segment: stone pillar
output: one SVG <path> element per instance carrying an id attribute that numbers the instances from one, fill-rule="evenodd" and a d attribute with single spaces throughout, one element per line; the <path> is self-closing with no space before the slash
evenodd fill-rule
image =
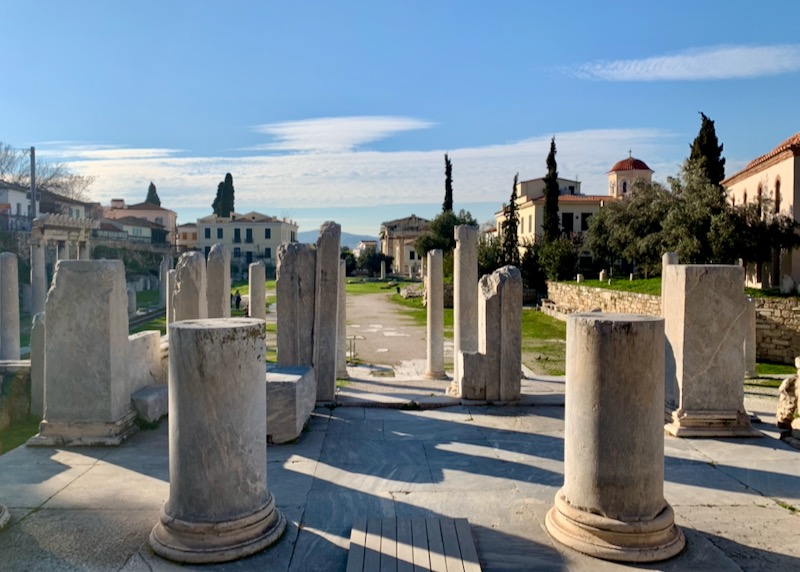
<path id="1" fill-rule="evenodd" d="M 266 308 L 265 303 L 266 295 L 265 290 L 266 272 L 266 268 L 263 260 L 249 264 L 249 317 L 266 320 Z"/>
<path id="2" fill-rule="evenodd" d="M 607 279 L 607 274 L 605 270 L 604 269 L 600 271 L 599 276 L 599 281 L 601 282 L 605 282 Z"/>
<path id="3" fill-rule="evenodd" d="M 137 300 L 136 291 L 132 288 L 127 288 L 127 311 L 129 316 L 136 314 L 137 306 Z"/>
<path id="4" fill-rule="evenodd" d="M 344 260 L 340 260 L 339 265 L 338 300 L 337 331 L 336 366 L 336 375 L 337 379 L 349 379 L 349 375 L 346 365 L 346 351 L 347 347 L 346 336 L 346 264 Z"/>
<path id="5" fill-rule="evenodd" d="M 744 351 L 746 305 L 743 294 L 744 268 L 732 265 L 670 265 L 665 267 L 662 282 L 666 297 L 661 301 L 665 319 L 667 376 L 674 371 L 674 380 L 667 379 L 667 387 L 676 387 L 678 391 L 677 405 L 667 401 L 667 405 L 671 409 L 671 422 L 664 427 L 670 434 L 680 437 L 704 437 L 761 436 L 760 432 L 753 429 L 743 404 Z"/>
<path id="6" fill-rule="evenodd" d="M 168 257 L 163 256 L 159 268 L 159 307 L 164 309 L 167 305 L 167 275 L 169 268 Z"/>
<path id="7" fill-rule="evenodd" d="M 427 363 L 425 377 L 429 379 L 443 379 L 447 377 L 444 368 L 444 335 L 443 282 L 442 250 L 436 249 L 428 252 L 427 277 Z"/>
<path id="8" fill-rule="evenodd" d="M 0 360 L 20 360 L 20 326 L 19 303 L 18 266 L 16 255 L 10 252 L 2 252 L 0 256 Z"/>
<path id="9" fill-rule="evenodd" d="M 227 318 L 184 321 L 170 325 L 169 388 L 170 404 L 169 433 L 170 495 L 148 540 L 155 554 L 174 561 L 189 563 L 208 563 L 229 561 L 251 555 L 273 544 L 283 532 L 286 522 L 267 486 L 267 471 L 265 353 L 265 333 L 262 321 L 246 318 Z"/>
<path id="10" fill-rule="evenodd" d="M 185 253 L 181 256 L 177 265 L 174 284 L 174 291 L 172 297 L 172 318 L 176 321 L 208 318 L 207 301 L 206 266 L 204 258 L 201 253 L 194 251 Z"/>
<path id="11" fill-rule="evenodd" d="M 231 316 L 231 305 L 230 252 L 223 244 L 214 244 L 210 250 L 207 263 L 207 294 L 208 318 L 222 318 Z"/>
<path id="12" fill-rule="evenodd" d="M 662 276 L 661 293 L 662 313 L 662 317 L 665 315 L 663 310 L 664 306 L 664 300 L 666 296 L 665 287 L 665 280 L 663 279 L 666 271 L 667 266 L 671 265 L 675 265 L 679 263 L 679 258 L 677 253 L 671 252 L 667 252 L 662 255 Z M 669 375 L 669 372 L 666 373 Z"/>
<path id="13" fill-rule="evenodd" d="M 60 258 L 59 256 L 59 260 L 69 260 L 71 255 L 70 250 L 70 244 L 69 240 L 64 240 L 63 243 L 62 252 Z"/>
<path id="14" fill-rule="evenodd" d="M 463 225 L 455 226 L 454 232 L 456 243 L 454 255 L 454 383 L 460 378 L 458 354 L 462 351 L 472 352 L 478 350 L 478 297 L 477 293 L 478 275 L 477 249 L 478 235 L 478 227 Z"/>
<path id="15" fill-rule="evenodd" d="M 135 415 L 131 408 L 128 368 L 128 319 L 126 308 L 125 269 L 121 260 L 94 260 L 90 261 L 59 261 L 46 304 L 46 319 L 45 364 L 51 364 L 45 370 L 44 402 L 45 410 L 39 433 L 28 441 L 28 445 L 62 446 L 83 445 L 117 445 L 136 430 Z"/>
<path id="16" fill-rule="evenodd" d="M 746 317 L 744 345 L 745 373 L 745 377 L 756 377 L 756 366 L 757 358 L 756 353 L 757 349 L 756 336 L 756 306 L 754 298 L 746 297 L 745 301 L 746 305 Z"/>
<path id="17" fill-rule="evenodd" d="M 6 528 L 10 521 L 10 513 L 4 505 L 0 504 L 0 531 Z"/>
<path id="18" fill-rule="evenodd" d="M 380 279 L 385 281 L 386 277 L 386 264 L 385 260 L 381 260 L 380 273 Z"/>
<path id="19" fill-rule="evenodd" d="M 44 415 L 44 393 L 45 371 L 46 367 L 45 360 L 45 341 L 46 335 L 45 312 L 35 314 L 32 320 L 30 339 L 31 381 L 31 398 L 30 413 L 42 419 Z"/>
<path id="20" fill-rule="evenodd" d="M 43 239 L 35 242 L 31 242 L 31 267 L 30 276 L 32 291 L 32 299 L 31 314 L 35 315 L 44 311 L 47 291 L 47 278 L 45 264 L 45 244 Z"/>
<path id="21" fill-rule="evenodd" d="M 328 221 L 321 226 L 316 246 L 316 292 L 314 330 L 314 356 L 313 363 L 317 384 L 317 403 L 326 403 L 335 401 L 336 377 L 336 356 L 340 246 L 341 228 L 339 224 Z"/>
<path id="22" fill-rule="evenodd" d="M 286 243 L 279 245 L 277 253 L 276 282 L 277 341 L 277 363 L 279 367 L 302 366 L 313 366 L 315 300 L 316 292 L 316 253 L 313 245 L 298 243 Z"/>
<path id="23" fill-rule="evenodd" d="M 555 496 L 555 505 L 546 516 L 546 528 L 554 539 L 574 549 L 597 558 L 629 562 L 647 562 L 667 559 L 681 552 L 685 543 L 683 533 L 674 523 L 674 512 L 663 496 L 664 460 L 662 416 L 664 363 L 664 319 L 656 317 L 619 314 L 587 313 L 569 315 L 567 322 L 566 394 L 564 461 L 564 485 Z"/>
<path id="24" fill-rule="evenodd" d="M 166 274 L 166 314 L 167 336 L 168 334 L 168 327 L 170 323 L 174 321 L 174 309 L 173 298 L 175 287 L 175 278 L 177 271 L 173 269 L 169 269 Z"/>
<path id="25" fill-rule="evenodd" d="M 486 400 L 503 402 L 519 399 L 521 391 L 521 326 L 522 304 L 522 280 L 518 267 L 506 266 L 485 277 L 480 280 L 479 301 L 479 335 L 478 344 L 480 353 L 486 356 L 485 362 Z"/>
<path id="26" fill-rule="evenodd" d="M 80 250 L 80 260 L 91 260 L 91 250 L 89 241 L 82 242 L 83 246 Z"/>

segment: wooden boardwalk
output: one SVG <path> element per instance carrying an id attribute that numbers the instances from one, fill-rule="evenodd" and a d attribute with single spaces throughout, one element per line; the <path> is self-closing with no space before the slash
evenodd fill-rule
<path id="1" fill-rule="evenodd" d="M 481 572 L 479 562 L 469 523 L 466 519 L 437 518 L 361 518 L 354 521 L 351 532 L 350 547 L 346 572 L 414 572 L 425 571 L 448 572 Z"/>

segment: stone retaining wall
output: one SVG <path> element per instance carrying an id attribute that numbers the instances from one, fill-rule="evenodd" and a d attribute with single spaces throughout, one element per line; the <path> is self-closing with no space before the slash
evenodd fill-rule
<path id="1" fill-rule="evenodd" d="M 12 422 L 26 419 L 30 409 L 30 361 L 26 360 L 18 361 L 0 361 L 0 430 L 4 429 L 9 426 Z"/>
<path id="2" fill-rule="evenodd" d="M 756 343 L 758 360 L 793 364 L 795 356 L 800 355 L 800 298 L 794 297 L 784 298 L 755 298 L 756 308 Z M 661 300 L 659 296 L 610 290 L 557 282 L 548 282 L 548 299 L 551 303 L 551 314 L 555 315 L 599 309 L 604 312 L 623 313 L 631 313 L 660 316 L 661 312 Z"/>

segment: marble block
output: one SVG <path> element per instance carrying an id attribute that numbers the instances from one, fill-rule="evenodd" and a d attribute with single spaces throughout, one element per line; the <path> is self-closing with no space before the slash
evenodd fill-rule
<path id="1" fill-rule="evenodd" d="M 0 257 L 0 360 L 20 360 L 20 332 L 19 299 L 18 268 L 17 256 L 10 252 L 1 252 Z"/>
<path id="2" fill-rule="evenodd" d="M 316 295 L 316 250 L 313 245 L 293 243 L 279 245 L 277 256 L 276 280 L 277 342 L 277 362 L 279 366 L 313 365 L 315 299 Z"/>
<path id="3" fill-rule="evenodd" d="M 179 260 L 175 272 L 173 287 L 171 311 L 172 315 L 170 321 L 177 321 L 208 318 L 207 293 L 206 264 L 202 254 L 197 251 L 184 253 Z"/>
<path id="4" fill-rule="evenodd" d="M 145 331 L 129 336 L 129 392 L 133 393 L 149 385 L 160 383 L 163 378 L 163 370 L 161 348 L 161 335 L 159 331 Z"/>
<path id="5" fill-rule="evenodd" d="M 747 307 L 743 293 L 744 271 L 742 267 L 731 265 L 671 265 L 663 267 L 662 290 L 665 294 L 662 305 L 665 322 L 666 347 L 665 368 L 665 401 L 669 414 L 669 423 L 664 427 L 670 434 L 681 437 L 761 436 L 760 432 L 753 429 L 743 403 L 744 395 L 743 381 L 745 372 L 743 341 L 745 337 Z"/>
<path id="6" fill-rule="evenodd" d="M 522 281 L 520 271 L 515 266 L 505 266 L 489 275 L 482 277 L 479 284 L 479 351 L 485 356 L 486 397 L 487 401 L 504 402 L 519 399 L 521 391 L 521 343 Z"/>
<path id="7" fill-rule="evenodd" d="M 249 317 L 266 320 L 266 307 L 265 303 L 266 295 L 265 289 L 266 273 L 266 268 L 263 260 L 249 264 L 249 297 L 243 297 L 243 304 L 245 298 L 248 298 L 247 303 L 249 313 Z"/>
<path id="8" fill-rule="evenodd" d="M 458 356 L 460 351 L 473 352 L 478 350 L 478 298 L 476 285 L 478 281 L 478 258 L 477 254 L 478 236 L 478 227 L 466 225 L 459 225 L 454 228 L 454 236 L 456 243 L 454 254 L 453 335 L 454 350 L 453 355 Z M 459 363 L 456 358 L 454 365 L 454 385 L 460 377 Z"/>
<path id="9" fill-rule="evenodd" d="M 276 444 L 290 442 L 299 437 L 315 406 L 316 400 L 316 384 L 313 367 L 305 366 L 275 367 L 266 372 L 267 398 L 267 436 L 269 441 Z"/>
<path id="10" fill-rule="evenodd" d="M 207 305 L 209 318 L 223 318 L 230 317 L 231 313 L 230 299 L 231 293 L 230 263 L 231 257 L 230 251 L 222 244 L 214 244 L 208 254 L 206 275 L 207 279 Z"/>
<path id="11" fill-rule="evenodd" d="M 165 385 L 151 385 L 142 388 L 131 394 L 132 405 L 137 415 L 140 420 L 149 423 L 153 423 L 157 421 L 168 413 L 168 387 Z"/>
<path id="12" fill-rule="evenodd" d="M 30 338 L 31 383 L 31 398 L 30 413 L 40 418 L 44 417 L 44 394 L 45 372 L 46 367 L 45 360 L 45 342 L 46 332 L 45 311 L 37 314 L 33 317 Z"/>
<path id="13" fill-rule="evenodd" d="M 321 403 L 335 402 L 338 295 L 341 225 L 327 220 L 321 227 L 316 246 L 316 294 L 313 338 L 314 342 L 313 364 L 317 385 L 317 401 Z"/>
<path id="14" fill-rule="evenodd" d="M 426 288 L 427 310 L 427 353 L 426 370 L 424 376 L 429 379 L 446 379 L 447 375 L 444 368 L 444 312 L 443 289 L 443 252 L 439 248 L 427 252 L 427 259 L 428 263 Z"/>

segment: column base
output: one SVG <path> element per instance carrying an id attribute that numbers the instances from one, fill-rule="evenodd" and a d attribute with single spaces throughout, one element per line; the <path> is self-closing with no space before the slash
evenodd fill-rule
<path id="1" fill-rule="evenodd" d="M 763 437 L 762 433 L 751 426 L 750 417 L 745 411 L 686 411 L 681 409 L 672 412 L 671 419 L 665 426 L 665 432 L 676 437 L 687 438 L 720 437 Z"/>
<path id="2" fill-rule="evenodd" d="M 685 539 L 681 529 L 674 524 L 674 514 L 672 508 L 665 501 L 665 508 L 651 521 L 625 522 L 592 513 L 570 506 L 560 490 L 555 496 L 555 505 L 546 515 L 546 529 L 553 538 L 562 544 L 592 557 L 611 561 L 643 563 L 666 560 L 681 552 L 685 544 Z"/>
<path id="3" fill-rule="evenodd" d="M 444 380 L 449 379 L 445 371 L 437 372 L 428 372 L 426 371 L 423 377 L 426 379 L 437 380 Z"/>
<path id="4" fill-rule="evenodd" d="M 55 422 L 44 420 L 40 421 L 40 432 L 26 442 L 26 446 L 58 447 L 75 446 L 118 446 L 129 437 L 139 430 L 135 423 L 136 413 L 132 411 L 114 422 Z"/>
<path id="5" fill-rule="evenodd" d="M 0 532 L 10 523 L 10 514 L 8 510 L 4 505 L 0 504 Z"/>
<path id="6" fill-rule="evenodd" d="M 151 531 L 149 542 L 152 549 L 158 556 L 175 562 L 199 564 L 226 562 L 246 557 L 265 549 L 275 543 L 284 532 L 286 524 L 285 516 L 275 507 L 274 497 L 270 494 L 266 505 L 247 516 L 229 521 L 217 522 L 190 522 L 170 516 L 162 509 L 160 520 Z"/>

